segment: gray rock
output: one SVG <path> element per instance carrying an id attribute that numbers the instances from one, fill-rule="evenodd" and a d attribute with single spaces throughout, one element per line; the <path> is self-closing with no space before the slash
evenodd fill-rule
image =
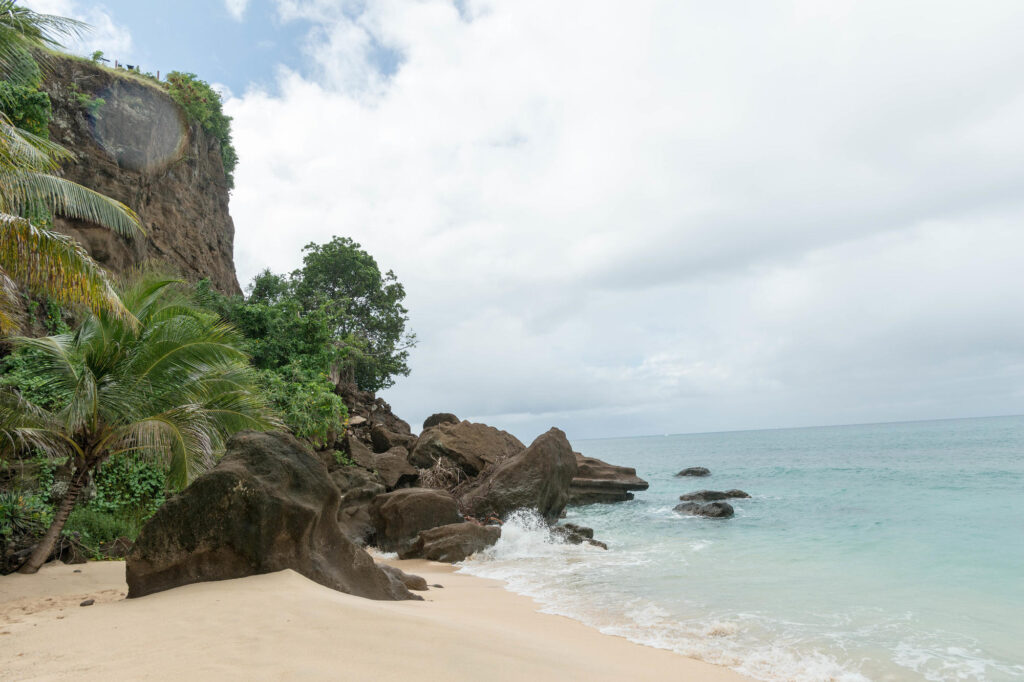
<path id="1" fill-rule="evenodd" d="M 458 424 L 460 421 L 458 417 L 451 413 L 435 413 L 425 420 L 422 428 L 424 431 L 432 427 L 445 423 Z"/>
<path id="2" fill-rule="evenodd" d="M 449 524 L 460 523 L 464 520 L 457 507 L 456 500 L 446 492 L 432 489 L 416 488 L 406 488 L 377 496 L 370 504 L 369 514 L 374 530 L 373 542 L 384 551 L 402 551 L 415 540 L 421 531 Z"/>
<path id="3" fill-rule="evenodd" d="M 583 505 L 595 503 L 610 503 L 634 499 L 633 491 L 647 490 L 649 484 L 637 476 L 634 468 L 612 465 L 598 459 L 585 457 L 579 453 L 574 453 L 577 464 L 577 473 L 571 482 L 569 490 L 569 505 Z"/>
<path id="4" fill-rule="evenodd" d="M 403 584 L 410 590 L 417 591 L 428 591 L 428 586 L 426 580 L 420 576 L 406 573 L 400 569 L 383 563 L 377 563 L 380 568 L 391 575 Z"/>
<path id="5" fill-rule="evenodd" d="M 709 469 L 702 467 L 691 467 L 682 470 L 676 474 L 676 477 L 682 477 L 691 476 L 702 477 L 711 475 Z"/>
<path id="6" fill-rule="evenodd" d="M 526 447 L 511 434 L 486 425 L 463 421 L 456 423 L 444 422 L 426 429 L 420 436 L 409 458 L 410 463 L 421 469 L 430 469 L 440 457 L 448 458 L 469 477 L 475 477 L 488 467 L 495 465 L 523 451 Z"/>
<path id="7" fill-rule="evenodd" d="M 729 518 L 734 516 L 734 509 L 728 502 L 714 502 L 703 503 L 693 502 L 683 502 L 675 507 L 674 511 L 687 514 L 712 518 Z"/>
<path id="8" fill-rule="evenodd" d="M 430 529 L 419 533 L 414 543 L 398 553 L 401 559 L 414 558 L 423 558 L 435 561 L 454 563 L 465 560 L 469 556 L 496 543 L 501 534 L 501 528 L 497 526 L 485 526 L 467 522 L 463 522 Z"/>
<path id="9" fill-rule="evenodd" d="M 733 490 L 724 491 L 700 490 L 681 495 L 679 499 L 683 501 L 706 502 L 737 498 L 750 498 L 748 494 L 740 490 L 733 489 Z"/>

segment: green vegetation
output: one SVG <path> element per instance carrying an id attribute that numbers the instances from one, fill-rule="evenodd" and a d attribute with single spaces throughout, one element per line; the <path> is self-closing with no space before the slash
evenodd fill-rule
<path id="1" fill-rule="evenodd" d="M 231 139 L 231 118 L 223 113 L 221 96 L 206 82 L 200 79 L 194 74 L 175 71 L 167 74 L 167 86 L 170 96 L 183 107 L 191 120 L 197 123 L 208 133 L 219 141 L 222 160 L 229 188 L 233 187 L 233 174 L 238 158 Z"/>
<path id="2" fill-rule="evenodd" d="M 105 103 L 104 99 L 82 91 L 78 87 L 76 83 L 72 82 L 70 88 L 73 97 L 77 104 L 85 110 L 91 116 L 96 116 L 101 108 Z"/>
<path id="3" fill-rule="evenodd" d="M 43 384 L 38 390 L 53 397 L 49 406 L 33 403 L 22 393 L 8 388 L 0 392 L 0 453 L 10 459 L 40 452 L 70 468 L 69 483 L 46 533 L 21 571 L 34 573 L 49 556 L 82 491 L 95 471 L 116 456 L 162 465 L 170 485 L 179 488 L 212 465 L 227 436 L 243 428 L 267 429 L 279 425 L 256 390 L 254 372 L 241 348 L 242 339 L 234 329 L 192 304 L 188 294 L 173 280 L 151 274 L 142 277 L 124 291 L 121 298 L 130 315 L 128 319 L 107 314 L 88 315 L 74 333 L 37 338 L 12 338 L 16 347 L 33 351 Z M 106 499 L 109 505 L 144 504 L 140 488 L 110 485 Z"/>

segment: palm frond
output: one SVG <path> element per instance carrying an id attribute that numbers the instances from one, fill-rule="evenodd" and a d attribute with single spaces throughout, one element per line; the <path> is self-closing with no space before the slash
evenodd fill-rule
<path id="1" fill-rule="evenodd" d="M 86 221 L 108 228 L 122 236 L 133 238 L 144 234 L 139 218 L 135 212 L 121 202 L 63 178 L 40 172 L 16 172 L 0 176 L 5 186 L 6 200 L 10 202 L 8 212 L 20 215 L 31 206 L 40 205 L 50 210 L 53 214 Z"/>

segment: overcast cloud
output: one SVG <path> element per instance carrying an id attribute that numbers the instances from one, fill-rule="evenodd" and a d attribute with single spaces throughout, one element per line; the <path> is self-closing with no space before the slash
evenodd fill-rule
<path id="1" fill-rule="evenodd" d="M 227 102 L 241 159 L 231 206 L 236 225 L 236 260 L 243 285 L 262 267 L 284 272 L 299 265 L 301 245 L 341 235 L 354 237 L 407 286 L 411 323 L 421 342 L 411 358 L 413 373 L 382 395 L 415 427 L 430 412 L 447 411 L 507 428 L 526 440 L 554 424 L 581 437 L 1024 413 L 1024 310 L 1020 282 L 1024 261 L 1024 5 L 1018 2 L 559 2 L 393 1 L 357 3 L 279 0 L 281 17 L 315 21 L 307 46 L 315 77 L 280 71 L 278 94 L 250 91 Z"/>

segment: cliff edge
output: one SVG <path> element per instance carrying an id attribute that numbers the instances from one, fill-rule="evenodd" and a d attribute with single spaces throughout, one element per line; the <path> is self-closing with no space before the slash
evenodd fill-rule
<path id="1" fill-rule="evenodd" d="M 229 186 L 222 162 L 218 141 L 187 120 L 185 113 L 158 84 L 131 73 L 115 71 L 75 57 L 53 56 L 43 88 L 50 96 L 53 113 L 50 125 L 50 138 L 73 152 L 78 161 L 65 163 L 62 174 L 70 180 L 118 200 L 133 208 L 140 216 L 147 237 L 132 242 L 87 222 L 57 218 L 56 228 L 78 239 L 98 262 L 117 274 L 148 259 L 166 262 L 190 280 L 209 278 L 214 287 L 225 293 L 240 293 L 233 262 L 234 225 L 228 209 Z"/>

